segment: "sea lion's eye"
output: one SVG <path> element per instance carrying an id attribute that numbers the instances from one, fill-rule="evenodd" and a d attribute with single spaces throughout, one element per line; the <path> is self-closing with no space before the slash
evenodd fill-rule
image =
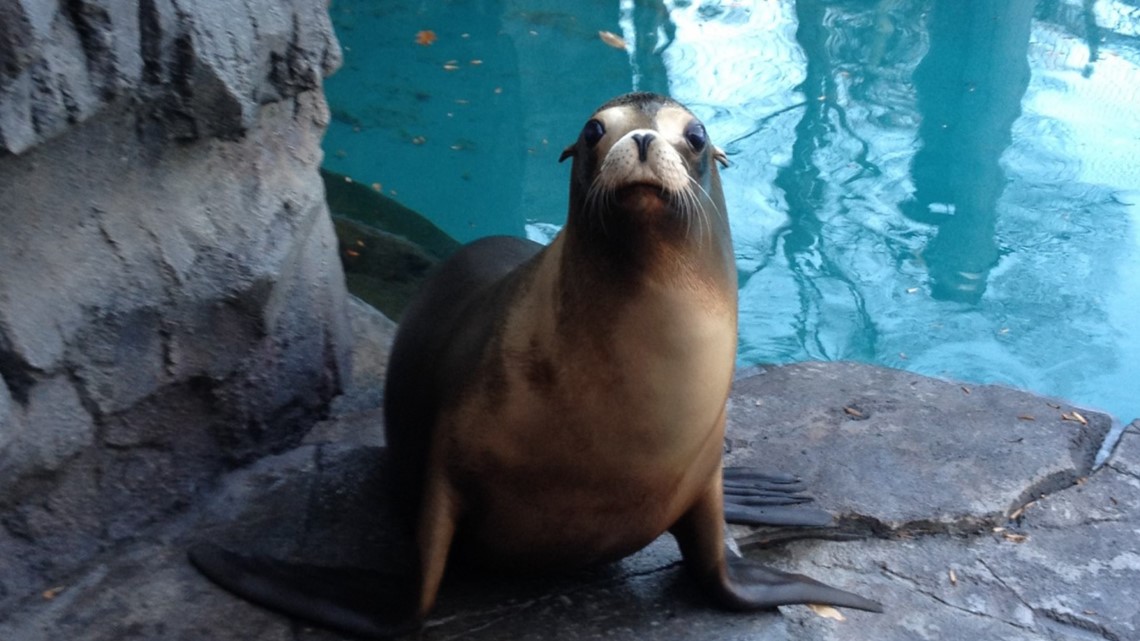
<path id="1" fill-rule="evenodd" d="M 605 127 L 601 122 L 595 119 L 590 119 L 583 128 L 582 135 L 583 139 L 590 148 L 594 147 L 605 134 Z"/>
<path id="2" fill-rule="evenodd" d="M 684 137 L 695 152 L 701 152 L 707 144 L 707 134 L 703 125 L 699 122 L 693 121 L 685 128 Z"/>

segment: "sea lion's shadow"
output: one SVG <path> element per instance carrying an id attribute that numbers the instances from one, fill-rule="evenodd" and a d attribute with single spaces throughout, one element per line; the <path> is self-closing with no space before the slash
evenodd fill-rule
<path id="1" fill-rule="evenodd" d="M 401 494 L 392 475 L 386 447 L 328 444 L 305 446 L 245 475 L 236 500 L 221 501 L 229 507 L 211 515 L 215 523 L 200 530 L 198 537 L 239 553 L 319 566 L 369 569 L 412 576 L 416 557 L 412 525 L 399 504 Z M 467 565 L 460 559 L 449 565 L 438 604 L 426 625 L 444 625 L 455 617 L 491 617 L 537 607 L 545 609 L 571 607 L 580 601 L 602 597 L 609 605 L 629 599 L 637 609 L 643 609 L 647 601 L 708 605 L 695 588 L 685 581 L 679 567 L 680 554 L 670 537 L 664 536 L 648 550 L 618 562 L 564 572 L 537 574 L 500 574 Z M 660 572 L 671 577 L 661 581 L 645 579 Z"/>

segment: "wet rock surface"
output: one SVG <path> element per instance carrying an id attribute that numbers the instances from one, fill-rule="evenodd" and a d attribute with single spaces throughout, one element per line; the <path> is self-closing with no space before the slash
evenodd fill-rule
<path id="1" fill-rule="evenodd" d="M 438 606 L 418 638 L 445 639 L 875 639 L 1140 639 L 1140 536 L 1140 424 L 1127 429 L 1109 463 L 1095 472 L 1089 466 L 1110 421 L 1105 415 L 1076 410 L 1088 423 L 1060 418 L 1075 411 L 1060 402 L 998 387 L 974 387 L 851 363 L 809 363 L 768 369 L 737 381 L 730 410 L 728 461 L 802 473 L 821 505 L 837 515 L 836 527 L 809 533 L 734 527 L 732 531 L 747 554 L 781 568 L 798 571 L 884 601 L 885 614 L 843 611 L 843 622 L 822 617 L 803 605 L 745 614 L 718 611 L 686 579 L 676 547 L 668 536 L 620 563 L 559 577 L 503 578 L 454 573 L 446 583 Z M 32 585 L 0 615 L 0 639 L 155 639 L 329 640 L 342 638 L 254 607 L 214 587 L 186 563 L 185 548 L 203 538 L 267 554 L 333 564 L 392 567 L 407 558 L 402 525 L 385 510 L 385 462 L 377 394 L 354 388 L 340 402 L 340 414 L 315 428 L 301 446 L 234 471 L 178 518 L 157 524 L 55 585 Z M 395 325 L 359 304 L 352 304 L 358 358 L 353 377 L 371 387 L 381 381 L 385 349 Z"/>

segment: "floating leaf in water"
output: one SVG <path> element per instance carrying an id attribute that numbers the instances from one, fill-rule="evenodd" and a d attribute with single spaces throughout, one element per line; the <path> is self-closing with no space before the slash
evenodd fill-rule
<path id="1" fill-rule="evenodd" d="M 627 46 L 625 40 L 620 36 L 614 33 L 607 31 L 599 31 L 598 34 L 600 38 L 605 44 L 618 49 L 626 50 Z"/>
<path id="2" fill-rule="evenodd" d="M 44 591 L 42 594 L 43 599 L 47 600 L 51 600 L 57 597 L 65 588 L 64 586 L 57 586 Z"/>
<path id="3" fill-rule="evenodd" d="M 382 187 L 381 183 L 374 182 L 371 186 L 374 191 L 378 192 L 382 192 Z"/>
<path id="4" fill-rule="evenodd" d="M 843 409 L 844 412 L 852 417 L 861 418 L 865 416 L 862 412 L 857 409 L 853 407 L 848 406 L 844 406 Z"/>
<path id="5" fill-rule="evenodd" d="M 1016 417 L 1020 420 L 1027 421 L 1035 421 L 1035 417 L 1031 415 L 1027 414 L 1023 414 Z"/>
<path id="6" fill-rule="evenodd" d="M 443 66 L 444 69 L 448 71 L 454 71 L 459 69 L 459 65 L 457 60 L 448 60 Z"/>
<path id="7" fill-rule="evenodd" d="M 351 249 L 345 249 L 345 254 L 353 258 L 359 257 L 360 253 L 356 251 Z"/>
<path id="8" fill-rule="evenodd" d="M 481 65 L 483 64 L 483 60 L 479 59 L 474 59 L 470 61 L 470 64 L 476 66 Z"/>
<path id="9" fill-rule="evenodd" d="M 906 289 L 907 294 L 913 294 L 918 292 L 920 288 L 916 287 L 911 287 Z"/>
<path id="10" fill-rule="evenodd" d="M 833 607 L 825 605 L 813 604 L 810 603 L 806 606 L 821 617 L 832 619 L 838 621 L 844 621 L 846 620 L 842 613 Z"/>
<path id="11" fill-rule="evenodd" d="M 422 30 L 416 33 L 416 44 L 423 46 L 431 46 L 438 38 L 434 31 L 428 30 Z"/>
<path id="12" fill-rule="evenodd" d="M 412 143 L 416 145 L 423 145 L 426 141 L 426 137 L 422 136 L 416 136 L 412 138 Z"/>

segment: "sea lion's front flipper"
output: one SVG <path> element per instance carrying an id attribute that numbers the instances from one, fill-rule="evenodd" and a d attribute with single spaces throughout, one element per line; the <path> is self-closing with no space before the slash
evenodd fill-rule
<path id="1" fill-rule="evenodd" d="M 726 572 L 722 581 L 722 602 L 728 607 L 745 610 L 769 608 L 790 604 L 819 604 L 846 607 L 874 612 L 883 612 L 882 605 L 853 593 L 829 586 L 804 575 L 785 572 L 768 567 L 746 558 L 738 557 L 726 550 Z"/>
<path id="2" fill-rule="evenodd" d="M 400 575 L 365 569 L 298 564 L 262 557 L 240 555 L 208 543 L 199 544 L 189 551 L 190 562 L 207 577 L 225 589 L 262 606 L 333 629 L 366 638 L 385 639 L 415 630 L 433 605 L 444 572 L 458 517 L 458 510 L 449 484 L 442 474 L 432 474 L 426 485 L 416 534 L 419 562 L 415 573 Z"/>
<path id="3" fill-rule="evenodd" d="M 718 478 L 670 530 L 678 542 L 686 567 L 710 595 L 726 608 L 737 610 L 763 609 L 792 604 L 817 604 L 847 607 L 876 612 L 883 611 L 880 604 L 846 591 L 831 587 L 802 575 L 786 573 L 731 554 L 724 544 L 723 490 Z"/>
<path id="4" fill-rule="evenodd" d="M 416 578 L 412 575 L 390 575 L 375 571 L 344 567 L 329 567 L 292 563 L 266 557 L 241 555 L 208 543 L 195 545 L 189 552 L 190 560 L 197 569 L 220 586 L 250 601 L 285 614 L 356 636 L 384 639 L 407 633 L 418 628 Z"/>
<path id="5" fill-rule="evenodd" d="M 798 477 L 786 474 L 766 473 L 750 467 L 727 467 L 723 469 L 724 513 L 725 520 L 730 523 L 748 525 L 823 527 L 833 524 L 832 516 L 824 510 L 807 505 L 815 499 L 803 492 L 807 488 Z"/>

